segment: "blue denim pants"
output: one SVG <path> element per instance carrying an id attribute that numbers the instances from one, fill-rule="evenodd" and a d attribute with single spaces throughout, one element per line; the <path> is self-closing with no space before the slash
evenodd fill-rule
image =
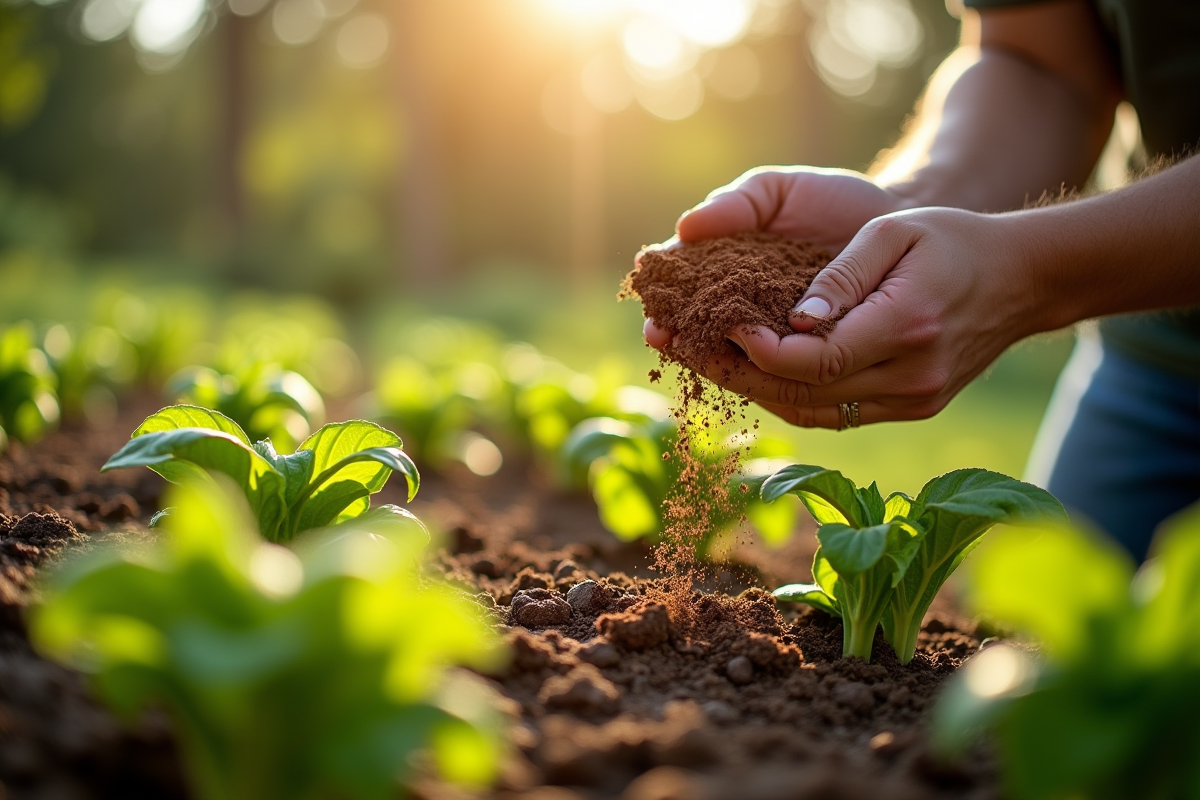
<path id="1" fill-rule="evenodd" d="M 1103 344 L 1096 331 L 1082 330 L 1075 351 L 1059 379 L 1031 455 L 1027 479 L 1049 490 L 1064 503 L 1074 521 L 1087 523 L 1113 537 L 1139 562 L 1145 559 L 1155 529 L 1163 520 L 1200 499 L 1200 383 L 1150 366 Z"/>

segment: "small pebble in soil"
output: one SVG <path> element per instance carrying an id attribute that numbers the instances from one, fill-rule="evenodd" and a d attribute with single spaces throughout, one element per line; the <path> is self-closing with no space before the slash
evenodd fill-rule
<path id="1" fill-rule="evenodd" d="M 725 671 L 727 676 L 732 683 L 739 685 L 744 685 L 748 684 L 753 680 L 754 674 L 754 666 L 750 659 L 744 656 L 736 656 L 727 663 Z"/>
<path id="2" fill-rule="evenodd" d="M 612 598 L 612 591 L 593 580 L 585 580 L 575 585 L 567 592 L 566 601 L 575 611 L 584 616 L 599 614 L 605 610 Z"/>
<path id="3" fill-rule="evenodd" d="M 544 588 L 535 588 L 519 591 L 513 598 L 510 605 L 511 618 L 516 622 L 528 628 L 536 628 L 568 623 L 571 616 L 571 606 L 557 593 Z"/>
<path id="4" fill-rule="evenodd" d="M 870 687 L 860 682 L 851 681 L 836 686 L 832 692 L 832 699 L 840 705 L 858 714 L 866 714 L 874 709 L 875 701 L 874 694 Z"/>
<path id="5" fill-rule="evenodd" d="M 705 715 L 709 720 L 718 725 L 734 722 L 738 717 L 737 711 L 730 704 L 717 700 L 714 700 L 703 703 L 702 708 Z"/>

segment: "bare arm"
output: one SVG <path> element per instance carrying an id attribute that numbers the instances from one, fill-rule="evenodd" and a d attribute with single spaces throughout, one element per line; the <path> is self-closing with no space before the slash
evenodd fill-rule
<path id="1" fill-rule="evenodd" d="M 906 207 L 947 206 L 979 211 L 999 211 L 1019 208 L 1046 192 L 1057 194 L 1060 187 L 1080 187 L 1088 177 L 1106 141 L 1121 92 L 1114 65 L 1091 5 L 1083 0 L 1060 0 L 991 10 L 964 18 L 962 44 L 934 77 L 920 105 L 914 132 L 873 170 L 877 181 L 899 196 Z"/>

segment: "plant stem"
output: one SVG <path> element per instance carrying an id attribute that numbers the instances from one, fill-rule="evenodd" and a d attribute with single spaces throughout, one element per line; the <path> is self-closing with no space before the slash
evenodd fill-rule
<path id="1" fill-rule="evenodd" d="M 845 619 L 844 623 L 845 627 L 844 634 L 843 657 L 857 656 L 866 661 L 870 661 L 875 629 L 875 625 L 869 626 L 859 619 Z"/>

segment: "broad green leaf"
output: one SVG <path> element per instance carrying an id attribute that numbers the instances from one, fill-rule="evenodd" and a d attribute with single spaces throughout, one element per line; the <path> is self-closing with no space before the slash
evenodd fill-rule
<path id="1" fill-rule="evenodd" d="M 203 428 L 180 428 L 139 434 L 109 459 L 101 470 L 147 466 L 174 483 L 206 478 L 208 472 L 219 473 L 233 480 L 249 502 L 265 537 L 272 539 L 286 513 L 284 498 L 284 478 L 271 464 L 252 448 L 231 434 L 221 431 Z"/>
<path id="2" fill-rule="evenodd" d="M 786 467 L 770 477 L 763 483 L 761 494 L 764 501 L 771 502 L 786 493 L 795 493 L 799 496 L 819 524 L 839 522 L 856 527 L 864 527 L 882 521 L 869 518 L 869 513 L 853 482 L 842 476 L 840 472 L 816 466 L 799 464 Z"/>
<path id="3" fill-rule="evenodd" d="M 885 503 L 883 521 L 888 522 L 899 517 L 909 518 L 913 502 L 911 498 L 901 492 L 895 492 L 886 499 Z"/>
<path id="4" fill-rule="evenodd" d="M 312 474 L 317 477 L 326 474 L 333 467 L 355 453 L 373 448 L 399 448 L 403 446 L 399 436 L 376 424 L 359 419 L 345 422 L 327 424 L 302 443 L 298 449 L 313 452 Z M 347 469 L 339 468 L 336 472 L 338 481 L 352 480 L 362 483 L 372 494 L 380 490 L 396 467 L 384 461 L 365 459 L 358 462 L 350 462 Z M 410 479 L 410 495 L 415 492 Z"/>
<path id="5" fill-rule="evenodd" d="M 828 523 L 819 527 L 818 536 L 822 553 L 833 568 L 842 576 L 857 575 L 875 565 L 883 556 L 888 543 L 888 535 L 891 525 L 884 524 L 863 528 L 856 528 L 840 523 Z"/>
<path id="6" fill-rule="evenodd" d="M 247 446 L 251 445 L 250 439 L 236 422 L 221 413 L 197 406 L 182 404 L 164 408 L 148 417 L 133 433 L 131 439 L 148 433 L 169 431 L 184 428 L 204 428 L 222 432 L 231 435 Z"/>
<path id="7" fill-rule="evenodd" d="M 884 522 L 884 518 L 886 506 L 885 501 L 874 481 L 868 487 L 855 489 L 855 493 L 860 507 L 863 511 L 865 521 L 870 524 L 876 524 Z"/>
<path id="8" fill-rule="evenodd" d="M 419 476 L 415 465 L 405 453 L 396 447 L 374 447 L 351 454 L 312 479 L 308 489 L 316 489 L 309 495 L 301 495 L 292 509 L 294 520 L 293 532 L 328 526 L 336 521 L 342 521 L 356 517 L 369 508 L 368 495 L 377 490 L 353 477 L 357 466 L 364 463 L 383 464 L 388 468 L 388 475 L 392 471 L 400 472 L 407 481 L 409 501 L 413 498 L 419 486 Z"/>
<path id="9" fill-rule="evenodd" d="M 836 571 L 824 556 L 821 548 L 819 546 L 814 556 L 812 571 L 814 580 L 833 601 L 838 605 L 840 594 L 839 587 L 840 579 Z"/>
<path id="10" fill-rule="evenodd" d="M 818 584 L 789 584 L 774 590 L 773 595 L 779 601 L 803 603 L 816 607 L 834 616 L 841 616 L 834 600 L 825 593 Z"/>
<path id="11" fill-rule="evenodd" d="M 279 455 L 270 440 L 262 440 L 253 446 L 256 452 L 263 456 L 285 479 L 285 501 L 288 508 L 294 511 L 293 506 L 302 493 L 307 489 L 312 476 L 313 455 L 311 451 L 301 451 L 288 455 Z"/>
<path id="12" fill-rule="evenodd" d="M 923 534 L 913 568 L 906 573 L 885 619 L 885 634 L 904 664 L 912 657 L 916 637 L 921 621 L 941 587 L 986 531 L 997 523 L 1028 524 L 1037 521 L 1066 522 L 1066 515 L 1060 503 L 1049 493 L 1037 487 L 1000 474 L 979 469 L 966 469 L 951 472 L 927 482 L 906 515 L 915 521 Z"/>

